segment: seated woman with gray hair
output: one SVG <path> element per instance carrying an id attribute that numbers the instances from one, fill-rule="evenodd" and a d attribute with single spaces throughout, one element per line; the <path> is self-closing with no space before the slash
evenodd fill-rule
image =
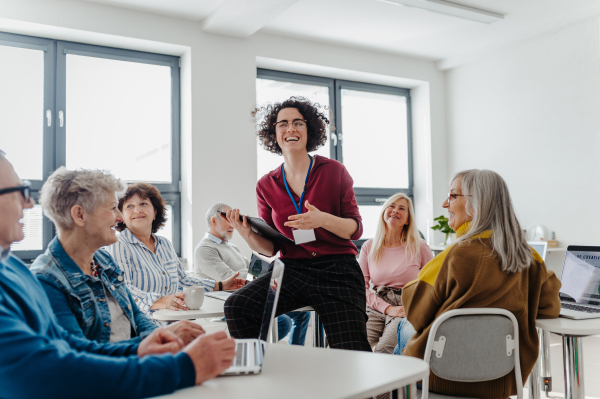
<path id="1" fill-rule="evenodd" d="M 100 248 L 117 242 L 116 225 L 124 219 L 117 207 L 119 196 L 125 192 L 126 185 L 110 174 L 97 170 L 81 170 L 71 171 L 61 167 L 51 175 L 41 189 L 40 201 L 45 215 L 54 222 L 58 234 L 50 243 L 45 253 L 36 259 L 31 268 L 36 274 L 47 294 L 58 321 L 70 334 L 104 343 L 128 340 L 135 342 L 150 334 L 157 326 L 139 309 L 126 286 L 122 271 L 107 252 Z M 205 331 L 199 325 L 187 321 L 172 324 L 167 329 L 179 336 L 186 344 Z"/>
<path id="2" fill-rule="evenodd" d="M 561 283 L 552 271 L 548 271 L 539 254 L 528 245 L 514 212 L 507 185 L 497 173 L 487 170 L 468 170 L 459 173 L 453 178 L 449 195 L 442 205 L 449 212 L 449 224 L 456 232 L 458 240 L 424 266 L 416 280 L 406 284 L 401 295 L 406 317 L 398 325 L 398 344 L 393 353 L 423 358 L 430 329 L 436 318 L 447 311 L 459 308 L 503 308 L 512 312 L 518 320 L 520 365 L 524 383 L 538 359 L 538 336 L 535 323 L 536 318 L 557 318 L 560 312 L 559 290 Z M 448 395 L 492 398 L 508 397 L 517 393 L 515 378 L 512 372 L 495 380 L 483 382 L 458 382 L 441 379 L 431 372 L 429 379 L 430 391 Z"/>

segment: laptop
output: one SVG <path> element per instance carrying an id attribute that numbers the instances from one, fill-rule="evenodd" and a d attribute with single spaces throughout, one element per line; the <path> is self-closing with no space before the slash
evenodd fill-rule
<path id="1" fill-rule="evenodd" d="M 563 267 L 561 278 L 562 286 L 559 293 L 561 301 L 561 310 L 560 317 L 579 320 L 580 319 L 587 319 L 600 318 L 600 246 L 568 246 Z"/>
<path id="2" fill-rule="evenodd" d="M 277 259 L 274 264 L 273 271 L 270 283 L 265 293 L 266 299 L 259 336 L 257 339 L 235 339 L 236 345 L 236 356 L 233 361 L 232 366 L 224 371 L 222 375 L 258 374 L 261 371 L 264 358 L 268 335 L 271 330 L 272 324 L 275 317 L 278 299 L 280 293 L 284 268 L 284 263 Z"/>
<path id="3" fill-rule="evenodd" d="M 545 241 L 528 241 L 527 244 L 537 251 L 544 262 L 546 257 L 548 243 Z"/>

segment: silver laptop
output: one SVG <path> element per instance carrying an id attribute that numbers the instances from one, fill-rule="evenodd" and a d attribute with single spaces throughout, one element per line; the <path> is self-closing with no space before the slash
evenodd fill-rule
<path id="1" fill-rule="evenodd" d="M 561 278 L 562 286 L 560 290 L 561 308 L 560 317 L 572 319 L 585 319 L 600 318 L 600 247 L 596 246 L 568 246 L 563 267 Z"/>
<path id="2" fill-rule="evenodd" d="M 271 280 L 269 285 L 265 293 L 266 299 L 259 336 L 257 339 L 235 339 L 236 345 L 236 356 L 231 367 L 226 370 L 222 375 L 258 374 L 261 370 L 265 353 L 265 347 L 267 343 L 267 339 L 275 317 L 278 299 L 280 293 L 284 269 L 284 264 L 278 259 L 274 264 Z"/>

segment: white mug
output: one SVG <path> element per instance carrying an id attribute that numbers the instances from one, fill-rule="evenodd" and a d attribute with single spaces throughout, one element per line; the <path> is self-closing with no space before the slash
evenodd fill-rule
<path id="1" fill-rule="evenodd" d="M 184 287 L 183 290 L 184 296 L 184 300 L 185 304 L 189 310 L 195 310 L 200 309 L 203 303 L 204 299 L 204 288 L 200 286 L 192 286 L 190 287 Z"/>

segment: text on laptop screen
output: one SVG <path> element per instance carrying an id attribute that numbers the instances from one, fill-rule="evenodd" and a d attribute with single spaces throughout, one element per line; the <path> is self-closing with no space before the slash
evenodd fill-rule
<path id="1" fill-rule="evenodd" d="M 563 268 L 561 279 L 562 286 L 560 290 L 561 297 L 566 297 L 578 303 L 594 305 L 600 305 L 600 252 L 567 251 Z"/>
<path id="2" fill-rule="evenodd" d="M 276 298 L 276 289 L 280 289 L 283 275 L 282 261 L 276 261 L 274 264 L 266 301 L 261 327 L 259 339 L 267 342 L 271 321 L 275 316 L 277 303 Z"/>

